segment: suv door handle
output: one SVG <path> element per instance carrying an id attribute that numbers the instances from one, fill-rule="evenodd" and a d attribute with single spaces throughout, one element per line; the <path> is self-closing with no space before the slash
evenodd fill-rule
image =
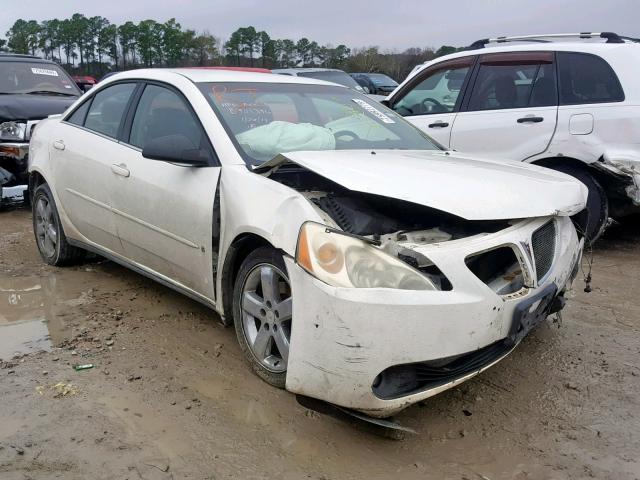
<path id="1" fill-rule="evenodd" d="M 63 141 L 61 140 L 57 140 L 53 142 L 53 147 L 58 150 L 63 150 L 65 149 L 65 145 Z"/>
<path id="2" fill-rule="evenodd" d="M 545 117 L 527 116 L 517 119 L 517 123 L 539 123 L 543 121 Z"/>
<path id="3" fill-rule="evenodd" d="M 130 172 L 127 168 L 125 164 L 111 164 L 111 169 L 114 174 L 119 175 L 124 177 L 128 177 L 130 176 Z"/>
<path id="4" fill-rule="evenodd" d="M 448 127 L 449 125 L 449 123 L 440 121 L 436 122 L 435 122 L 428 125 L 429 128 L 441 128 Z"/>

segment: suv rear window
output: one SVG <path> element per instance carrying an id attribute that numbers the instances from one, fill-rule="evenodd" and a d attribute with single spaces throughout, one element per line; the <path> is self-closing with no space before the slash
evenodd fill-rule
<path id="1" fill-rule="evenodd" d="M 624 93 L 617 77 L 610 65 L 602 58 L 592 54 L 569 52 L 558 52 L 557 56 L 560 81 L 560 104 L 567 105 L 614 102 L 624 101 Z"/>
<path id="2" fill-rule="evenodd" d="M 532 107 L 552 106 L 557 104 L 557 98 L 554 74 L 554 67 L 552 63 L 537 64 L 533 63 L 519 64 L 481 64 L 469 103 L 468 110 L 472 111 L 483 110 L 493 110 Z"/>

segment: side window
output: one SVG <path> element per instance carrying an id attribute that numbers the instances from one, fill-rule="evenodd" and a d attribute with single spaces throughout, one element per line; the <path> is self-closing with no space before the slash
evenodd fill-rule
<path id="1" fill-rule="evenodd" d="M 589 54 L 566 52 L 557 52 L 560 81 L 560 101 L 562 105 L 616 102 L 624 101 L 624 93 L 615 72 L 605 60 L 595 55 Z"/>
<path id="2" fill-rule="evenodd" d="M 114 85 L 101 91 L 94 96 L 86 118 L 84 126 L 89 129 L 113 138 L 117 138 L 118 129 L 129 100 L 135 88 L 136 84 L 132 83 Z"/>
<path id="3" fill-rule="evenodd" d="M 533 106 L 546 106 L 555 105 L 557 97 L 553 64 L 549 63 L 540 64 L 530 63 L 523 64 L 501 63 L 480 65 L 468 106 L 469 111 L 521 108 Z"/>
<path id="4" fill-rule="evenodd" d="M 395 111 L 404 116 L 420 115 L 453 112 L 462 87 L 470 69 L 470 65 L 465 66 L 454 66 L 429 72 L 402 98 L 392 106 Z"/>
<path id="5" fill-rule="evenodd" d="M 91 104 L 91 99 L 86 100 L 81 106 L 74 111 L 73 114 L 66 119 L 67 122 L 77 125 L 82 126 L 84 125 L 86 116 L 88 111 Z"/>
<path id="6" fill-rule="evenodd" d="M 182 135 L 190 140 L 194 149 L 200 148 L 204 141 L 202 129 L 183 99 L 170 89 L 154 85 L 147 85 L 141 97 L 134 116 L 128 143 L 144 150 L 145 145 L 156 138 L 174 135 Z"/>

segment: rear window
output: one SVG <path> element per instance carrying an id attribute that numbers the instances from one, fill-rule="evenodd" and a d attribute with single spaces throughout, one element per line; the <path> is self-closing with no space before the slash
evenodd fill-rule
<path id="1" fill-rule="evenodd" d="M 468 109 L 472 111 L 477 110 L 491 110 L 549 106 L 556 105 L 557 98 L 554 71 L 554 65 L 549 63 L 541 64 L 532 64 L 482 64 L 480 68 L 476 79 Z"/>
<path id="2" fill-rule="evenodd" d="M 591 54 L 568 52 L 558 52 L 557 56 L 560 81 L 560 104 L 566 105 L 614 102 L 624 101 L 624 93 L 617 77 L 610 65 L 602 58 Z"/>

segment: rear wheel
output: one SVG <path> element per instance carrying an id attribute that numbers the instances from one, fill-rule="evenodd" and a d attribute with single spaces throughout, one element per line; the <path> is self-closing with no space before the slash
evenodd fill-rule
<path id="1" fill-rule="evenodd" d="M 577 228 L 581 230 L 589 244 L 595 242 L 602 234 L 607 224 L 609 213 L 609 202 L 605 190 L 592 174 L 580 168 L 567 165 L 561 165 L 550 167 L 556 170 L 565 173 L 581 181 L 588 188 L 588 195 L 586 209 L 572 217 Z"/>
<path id="2" fill-rule="evenodd" d="M 234 323 L 239 343 L 246 359 L 255 373 L 268 383 L 279 388 L 285 387 L 292 321 L 292 302 L 291 289 L 282 255 L 273 248 L 263 247 L 251 253 L 243 262 L 235 283 L 233 298 Z"/>
<path id="3" fill-rule="evenodd" d="M 81 261 L 85 256 L 85 251 L 69 244 L 63 229 L 52 194 L 47 184 L 41 184 L 36 189 L 33 195 L 32 208 L 33 227 L 39 252 L 44 261 L 50 265 L 59 266 L 69 265 Z"/>

